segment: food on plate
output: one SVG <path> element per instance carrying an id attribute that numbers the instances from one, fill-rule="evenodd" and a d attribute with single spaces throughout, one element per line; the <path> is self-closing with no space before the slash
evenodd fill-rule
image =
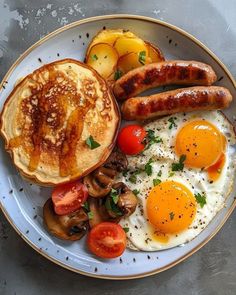
<path id="1" fill-rule="evenodd" d="M 75 241 L 80 239 L 84 236 L 87 231 L 88 227 L 88 217 L 83 208 L 77 210 L 67 214 L 63 215 L 59 215 L 55 213 L 53 203 L 51 197 L 45 204 L 43 208 L 43 214 L 44 222 L 49 232 L 57 237 L 61 239 Z"/>
<path id="2" fill-rule="evenodd" d="M 115 177 L 119 171 L 120 172 L 126 169 L 127 165 L 127 160 L 125 155 L 117 150 L 118 151 L 113 151 L 109 158 L 108 159 L 104 164 L 105 165 L 101 166 L 88 175 L 83 179 L 84 184 L 86 185 L 88 189 L 89 195 L 93 197 L 100 198 L 106 196 L 111 190 Z"/>
<path id="3" fill-rule="evenodd" d="M 115 219 L 110 217 L 105 206 L 104 200 L 101 198 L 94 198 L 92 197 L 88 199 L 88 207 L 91 217 L 89 220 L 89 224 L 90 228 L 92 228 L 98 224 L 107 221 L 111 221 L 112 218 L 112 222 L 119 222 L 120 219 Z"/>
<path id="4" fill-rule="evenodd" d="M 81 208 L 81 207 L 85 202 L 87 200 L 88 194 L 88 190 L 86 186 L 80 182 L 79 181 L 75 181 L 70 183 L 59 185 L 54 188 L 52 194 L 52 201 L 54 206 L 54 210 L 56 214 L 60 215 L 64 215 L 75 211 Z"/>
<path id="5" fill-rule="evenodd" d="M 115 48 L 114 49 L 111 45 L 104 43 L 98 43 L 93 46 L 90 51 L 88 61 L 87 59 L 86 63 L 93 68 L 94 68 L 100 75 L 101 73 L 103 78 L 107 78 L 115 71 L 117 63 L 119 57 L 118 53 Z"/>
<path id="6" fill-rule="evenodd" d="M 227 108 L 232 100 L 232 96 L 228 89 L 223 87 L 213 86 L 204 87 L 206 86 L 193 86 L 195 87 L 183 88 L 169 91 L 156 94 L 150 96 L 138 97 L 130 98 L 123 103 L 121 109 L 122 115 L 125 120 L 146 120 L 152 118 L 176 113 L 181 112 L 188 112 L 198 110 L 212 110 L 223 109 Z"/>
<path id="7" fill-rule="evenodd" d="M 93 39 L 86 52 L 85 64 L 75 60 L 69 59 L 54 62 L 43 66 L 24 78 L 17 84 L 5 103 L 1 116 L 1 131 L 6 143 L 6 148 L 13 158 L 15 165 L 26 178 L 31 179 L 41 185 L 54 185 L 51 196 L 43 206 L 43 218 L 46 227 L 51 234 L 61 239 L 73 241 L 81 239 L 88 231 L 87 247 L 94 254 L 102 258 L 115 258 L 122 255 L 126 247 L 141 251 L 156 251 L 184 244 L 199 235 L 224 205 L 233 185 L 233 180 L 236 170 L 236 137 L 233 127 L 223 114 L 216 110 L 227 108 L 232 100 L 232 95 L 227 88 L 210 85 L 216 81 L 216 74 L 209 65 L 195 61 L 174 60 L 166 61 L 160 49 L 129 31 L 108 29 L 99 32 Z M 134 96 L 148 89 L 172 84 L 196 86 L 168 91 L 149 96 L 137 97 Z M 118 100 L 127 100 L 120 106 L 124 120 L 144 120 L 163 117 L 144 125 L 132 124 L 123 126 L 119 131 L 120 113 L 111 89 Z"/>
<path id="8" fill-rule="evenodd" d="M 7 150 L 11 155 L 15 165 L 20 171 L 22 175 L 42 185 L 55 185 L 77 179 L 87 174 L 103 163 L 109 156 L 113 148 L 120 120 L 120 115 L 115 101 L 105 81 L 93 69 L 78 61 L 70 59 L 64 59 L 43 66 L 27 76 L 15 87 L 5 103 L 1 116 L 1 132 L 5 140 Z"/>
<path id="9" fill-rule="evenodd" d="M 121 29 L 106 29 L 99 31 L 92 40 L 87 49 L 86 53 L 86 57 L 87 57 L 92 46 L 99 43 L 105 43 L 111 45 L 113 45 L 118 38 L 123 37 L 133 38 L 137 37 L 130 31 Z"/>
<path id="10" fill-rule="evenodd" d="M 209 65 L 199 62 L 195 61 L 175 60 L 170 60 L 168 61 L 164 61 L 157 63 L 148 64 L 136 69 L 130 71 L 115 82 L 113 91 L 115 95 L 118 100 L 123 100 L 136 95 L 148 89 L 161 86 L 170 85 L 195 85 L 193 84 L 202 85 L 210 85 L 214 83 L 217 78 L 215 73 L 213 69 Z"/>
<path id="11" fill-rule="evenodd" d="M 188 242 L 200 234 L 224 205 L 227 197 L 231 193 L 236 167 L 236 155 L 235 151 L 236 137 L 232 125 L 220 111 L 200 111 L 202 112 L 183 113 L 161 118 L 145 125 L 148 139 L 152 139 L 146 149 L 140 155 L 128 156 L 128 167 L 125 174 L 119 176 L 118 181 L 122 181 L 137 195 L 138 205 L 134 213 L 128 217 L 124 217 L 120 221 L 121 226 L 128 229 L 127 236 L 133 248 L 144 251 L 154 251 L 173 247 Z"/>
<path id="12" fill-rule="evenodd" d="M 92 228 L 90 232 L 88 233 L 88 237 L 87 241 L 89 249 L 92 253 L 102 258 L 115 258 L 121 255 L 124 251 L 126 247 L 126 234 L 120 225 L 110 222 L 104 222 L 99 224 Z"/>
<path id="13" fill-rule="evenodd" d="M 159 48 L 148 42 L 144 41 L 131 32 L 119 29 L 109 30 L 101 30 L 92 40 L 87 50 L 85 58 L 85 62 L 92 67 L 104 78 L 108 81 L 109 85 L 113 85 L 115 80 L 119 79 L 123 75 L 132 69 L 139 67 L 146 64 L 163 61 L 164 57 Z"/>
<path id="14" fill-rule="evenodd" d="M 137 204 L 137 199 L 135 195 L 128 187 L 128 186 L 121 182 L 119 182 L 115 184 L 114 183 L 111 193 L 107 196 L 105 205 L 108 213 L 112 218 L 117 218 L 123 216 L 129 216 L 135 211 Z"/>
<path id="15" fill-rule="evenodd" d="M 143 151 L 145 147 L 144 141 L 146 136 L 146 132 L 144 128 L 142 126 L 135 124 L 131 125 L 128 125 L 123 127 L 120 131 L 117 138 L 117 144 L 119 148 L 124 154 L 129 155 L 134 155 L 139 153 Z"/>

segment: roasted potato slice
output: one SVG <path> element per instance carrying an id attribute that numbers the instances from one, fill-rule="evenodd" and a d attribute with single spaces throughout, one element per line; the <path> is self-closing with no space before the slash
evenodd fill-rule
<path id="1" fill-rule="evenodd" d="M 160 49 L 157 47 L 150 43 L 145 41 L 145 43 L 148 49 L 148 54 L 152 61 L 152 63 L 164 61 L 165 59 Z"/>
<path id="2" fill-rule="evenodd" d="M 122 75 L 135 68 L 137 68 L 145 64 L 148 64 L 152 62 L 151 58 L 147 56 L 143 56 L 141 60 L 140 58 L 140 54 L 139 54 L 132 52 L 130 53 L 129 53 L 120 57 L 117 64 L 117 70 L 120 71 L 120 75 Z"/>
<path id="3" fill-rule="evenodd" d="M 87 50 L 86 56 L 87 56 L 90 50 L 95 44 L 102 43 L 106 43 L 110 45 L 113 45 L 118 38 L 121 37 L 125 36 L 126 37 L 137 37 L 131 32 L 126 30 L 120 29 L 105 29 L 107 30 L 102 30 L 98 32 L 98 33 L 92 40 Z"/>
<path id="4" fill-rule="evenodd" d="M 115 48 L 114 49 L 111 45 L 104 43 L 98 43 L 93 46 L 90 51 L 86 60 L 86 63 L 96 70 L 103 78 L 106 78 L 110 76 L 116 67 L 119 56 Z"/>
<path id="5" fill-rule="evenodd" d="M 146 56 L 148 56 L 148 51 L 147 47 L 145 43 L 142 39 L 135 37 L 136 38 L 125 37 L 121 37 L 117 39 L 113 46 L 117 51 L 119 55 L 120 56 L 124 55 L 128 53 L 133 52 L 138 54 L 141 52 L 146 52 Z"/>

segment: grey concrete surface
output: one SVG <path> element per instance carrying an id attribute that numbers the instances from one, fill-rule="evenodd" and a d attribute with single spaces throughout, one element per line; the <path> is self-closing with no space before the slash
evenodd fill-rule
<path id="1" fill-rule="evenodd" d="M 12 295 L 91 294 L 101 294 L 105 295 L 112 294 L 137 294 L 142 295 L 146 294 L 207 295 L 236 295 L 236 214 L 235 212 L 217 235 L 203 248 L 187 260 L 173 268 L 160 274 L 147 278 L 130 281 L 108 281 L 89 278 L 70 272 L 59 267 L 42 257 L 28 246 L 14 231 L 8 223 L 2 213 L 0 213 L 0 295 Z M 82 0 L 78 1 L 68 0 L 0 0 L 0 79 L 13 62 L 22 52 L 41 37 L 61 26 L 76 20 L 91 16 L 115 13 L 128 13 L 145 15 L 161 19 L 176 25 L 195 35 L 218 55 L 236 77 L 236 0 L 230 0 L 164 0 Z"/>

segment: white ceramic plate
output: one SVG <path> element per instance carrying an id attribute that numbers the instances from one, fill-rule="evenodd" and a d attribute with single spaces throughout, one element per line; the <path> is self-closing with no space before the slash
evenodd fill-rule
<path id="1" fill-rule="evenodd" d="M 183 246 L 152 253 L 125 251 L 121 258 L 110 260 L 99 259 L 89 253 L 86 248 L 85 239 L 72 243 L 60 240 L 50 235 L 43 226 L 42 207 L 45 202 L 50 196 L 51 189 L 41 187 L 25 181 L 18 173 L 4 149 L 3 139 L 0 143 L 0 201 L 2 210 L 11 224 L 27 243 L 44 256 L 56 263 L 73 271 L 92 276 L 111 279 L 127 279 L 147 276 L 164 270 L 173 266 L 192 254 L 213 237 L 229 216 L 235 206 L 235 199 L 236 186 L 227 200 L 225 208 L 221 210 L 207 228 L 194 240 Z M 144 39 L 156 44 L 162 49 L 166 59 L 177 59 L 196 60 L 208 63 L 214 68 L 219 78 L 217 84 L 227 87 L 236 98 L 236 91 L 233 78 L 223 64 L 208 49 L 192 36 L 174 26 L 157 20 L 144 17 L 125 15 L 112 15 L 92 18 L 76 22 L 60 29 L 47 36 L 31 47 L 19 58 L 6 75 L 1 85 L 0 92 L 0 109 L 13 88 L 16 80 L 30 73 L 42 65 L 63 58 L 73 58 L 83 61 L 86 48 L 92 37 L 104 27 L 129 29 Z M 233 114 L 236 114 L 236 101 L 225 113 L 230 121 L 235 124 Z"/>

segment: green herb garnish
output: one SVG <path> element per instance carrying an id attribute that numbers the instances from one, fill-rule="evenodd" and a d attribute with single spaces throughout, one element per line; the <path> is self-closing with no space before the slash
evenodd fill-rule
<path id="1" fill-rule="evenodd" d="M 186 155 L 181 155 L 178 163 L 172 163 L 172 171 L 182 171 L 184 167 L 184 162 L 186 159 Z"/>
<path id="2" fill-rule="evenodd" d="M 86 144 L 88 145 L 91 150 L 95 149 L 100 146 L 100 144 L 94 140 L 92 136 L 90 135 L 86 140 Z"/>
<path id="3" fill-rule="evenodd" d="M 147 163 L 146 162 L 145 168 L 145 172 L 146 172 L 148 176 L 152 175 L 152 165 L 153 161 L 151 157 Z"/>
<path id="4" fill-rule="evenodd" d="M 178 118 L 174 117 L 172 117 L 168 119 L 168 122 L 170 122 L 169 129 L 172 129 L 173 127 L 177 127 L 176 122 L 175 124 L 175 120 Z"/>
<path id="5" fill-rule="evenodd" d="M 92 60 L 94 61 L 98 60 L 98 58 L 96 54 L 95 54 L 91 56 Z"/>
<path id="6" fill-rule="evenodd" d="M 114 201 L 112 197 L 107 197 L 105 204 L 105 206 L 108 211 L 112 211 L 116 216 L 121 216 L 123 215 L 121 211 L 118 206 L 114 203 Z"/>
<path id="7" fill-rule="evenodd" d="M 93 211 L 92 213 L 91 211 L 87 213 L 89 219 L 93 219 Z"/>
<path id="8" fill-rule="evenodd" d="M 124 227 L 123 229 L 125 232 L 125 233 L 129 232 L 129 228 L 128 227 Z"/>
<path id="9" fill-rule="evenodd" d="M 206 203 L 206 197 L 205 193 L 199 194 L 201 193 L 198 193 L 194 195 L 197 202 L 200 206 L 202 209 Z"/>
<path id="10" fill-rule="evenodd" d="M 153 130 L 149 129 L 148 131 L 147 129 L 147 135 L 145 139 L 147 146 L 146 144 L 145 150 L 149 148 L 150 148 L 151 145 L 155 143 L 160 143 L 164 141 L 158 136 L 155 136 L 155 132 Z"/>
<path id="11" fill-rule="evenodd" d="M 175 175 L 175 173 L 173 172 L 169 172 L 168 178 L 169 177 L 171 177 Z"/>
<path id="12" fill-rule="evenodd" d="M 135 189 L 132 191 L 135 196 L 139 196 L 137 195 L 141 192 L 139 190 Z"/>
<path id="13" fill-rule="evenodd" d="M 161 180 L 159 179 L 153 179 L 153 185 L 155 186 L 160 184 L 161 182 Z"/>
<path id="14" fill-rule="evenodd" d="M 160 177 L 162 176 L 162 171 L 160 170 L 157 175 Z"/>
<path id="15" fill-rule="evenodd" d="M 87 201 L 81 206 L 87 211 L 89 211 L 89 205 Z"/>
<path id="16" fill-rule="evenodd" d="M 115 205 L 116 203 L 117 205 L 119 198 L 119 196 L 116 190 L 112 188 L 111 193 L 110 191 L 110 195 Z"/>
<path id="17" fill-rule="evenodd" d="M 119 79 L 119 77 L 120 79 L 123 74 L 122 71 L 118 70 L 117 69 L 114 75 L 114 77 L 115 81 Z"/>
<path id="18" fill-rule="evenodd" d="M 173 212 L 170 212 L 169 217 L 170 215 L 170 220 L 173 220 L 175 215 Z"/>
<path id="19" fill-rule="evenodd" d="M 139 168 L 139 170 L 135 170 L 130 176 L 128 180 L 132 183 L 136 184 L 137 180 L 137 175 L 141 173 L 142 172 Z"/>
<path id="20" fill-rule="evenodd" d="M 143 66 L 145 64 L 146 58 L 146 51 L 141 51 L 139 54 L 139 61 Z"/>

